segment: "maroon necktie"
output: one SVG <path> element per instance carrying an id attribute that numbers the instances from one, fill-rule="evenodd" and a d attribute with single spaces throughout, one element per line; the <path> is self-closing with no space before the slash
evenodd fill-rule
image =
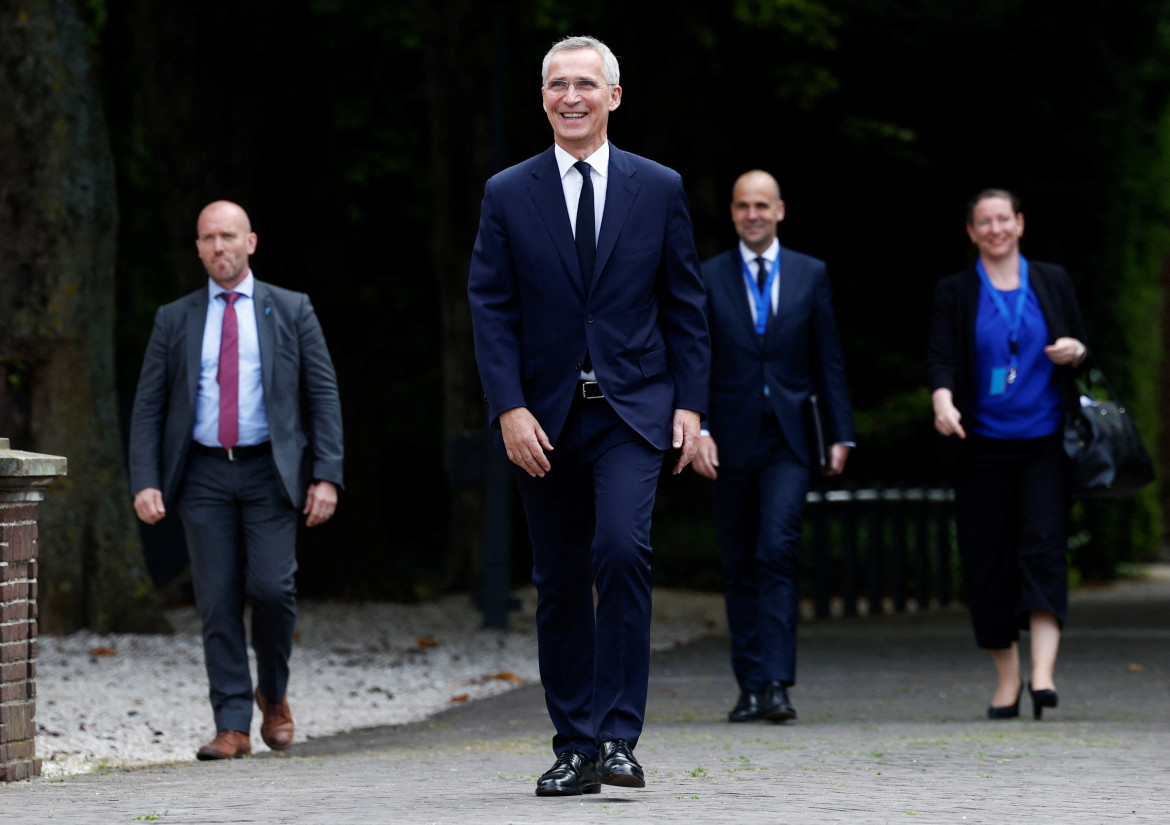
<path id="1" fill-rule="evenodd" d="M 226 303 L 223 320 L 218 366 L 217 380 L 220 388 L 218 434 L 222 447 L 229 450 L 235 446 L 238 440 L 238 392 L 239 388 L 238 371 L 238 323 L 233 304 L 240 294 L 232 292 L 225 292 L 216 296 L 224 299 Z"/>

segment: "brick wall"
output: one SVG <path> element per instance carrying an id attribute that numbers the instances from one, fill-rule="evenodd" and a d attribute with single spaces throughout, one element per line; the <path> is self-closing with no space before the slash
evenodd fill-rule
<path id="1" fill-rule="evenodd" d="M 0 782 L 26 779 L 41 774 L 41 761 L 35 755 L 35 690 L 37 639 L 37 504 L 30 502 L 0 502 Z"/>

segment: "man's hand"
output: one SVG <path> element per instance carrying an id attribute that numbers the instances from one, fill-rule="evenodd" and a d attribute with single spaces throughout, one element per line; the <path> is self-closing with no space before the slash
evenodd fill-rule
<path id="1" fill-rule="evenodd" d="M 137 515 L 144 523 L 155 524 L 167 515 L 160 490 L 156 488 L 144 488 L 136 494 L 133 504 Z"/>
<path id="2" fill-rule="evenodd" d="M 507 456 L 512 462 L 523 469 L 532 477 L 542 477 L 551 470 L 551 465 L 546 455 L 546 451 L 552 451 L 553 447 L 547 436 L 535 418 L 526 407 L 517 407 L 505 411 L 499 417 L 502 434 Z"/>
<path id="3" fill-rule="evenodd" d="M 714 439 L 708 435 L 701 435 L 698 441 L 697 448 L 692 467 L 699 475 L 713 480 L 717 479 L 717 469 L 719 465 L 718 449 Z"/>
<path id="4" fill-rule="evenodd" d="M 671 472 L 675 475 L 679 474 L 694 458 L 700 434 L 700 414 L 695 411 L 678 409 L 674 411 L 673 422 L 673 429 L 672 446 L 680 451 L 680 458 Z"/>
<path id="5" fill-rule="evenodd" d="M 310 527 L 316 526 L 329 520 L 335 512 L 338 501 L 337 487 L 330 481 L 321 480 L 309 485 L 303 512 L 307 516 L 306 525 Z"/>
<path id="6" fill-rule="evenodd" d="M 841 443 L 836 443 L 831 446 L 830 451 L 829 464 L 823 474 L 826 476 L 835 476 L 843 473 L 848 456 L 851 449 L 850 445 Z"/>

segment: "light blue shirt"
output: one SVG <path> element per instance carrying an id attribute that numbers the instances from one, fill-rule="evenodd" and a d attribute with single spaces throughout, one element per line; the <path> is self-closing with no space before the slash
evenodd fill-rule
<path id="1" fill-rule="evenodd" d="M 237 446 L 251 446 L 270 440 L 263 388 L 255 304 L 253 297 L 255 287 L 253 274 L 250 269 L 248 275 L 233 291 L 241 295 L 234 302 L 238 325 L 239 381 L 238 401 L 239 425 Z M 206 446 L 219 447 L 218 426 L 220 390 L 217 378 L 220 344 L 226 301 L 216 296 L 227 291 L 208 278 L 208 308 L 202 344 L 200 372 L 193 439 Z"/>

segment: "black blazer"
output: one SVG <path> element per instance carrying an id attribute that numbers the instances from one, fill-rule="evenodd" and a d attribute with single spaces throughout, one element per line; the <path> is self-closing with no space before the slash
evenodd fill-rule
<path id="1" fill-rule="evenodd" d="M 974 266 L 939 281 L 935 291 L 927 356 L 930 389 L 948 388 L 953 392 L 955 406 L 968 422 L 976 395 L 976 377 L 974 373 L 975 326 L 982 283 Z M 1070 278 L 1063 268 L 1055 264 L 1029 261 L 1029 285 L 1036 295 L 1048 328 L 1050 343 L 1061 337 L 1073 337 L 1087 345 L 1083 321 Z M 1075 367 L 1057 366 L 1056 373 L 1066 408 L 1076 403 Z"/>

